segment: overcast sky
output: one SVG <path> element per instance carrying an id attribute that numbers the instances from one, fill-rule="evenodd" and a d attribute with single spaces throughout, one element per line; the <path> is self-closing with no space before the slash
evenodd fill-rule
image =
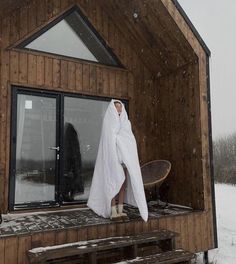
<path id="1" fill-rule="evenodd" d="M 217 138 L 220 136 L 224 136 L 236 132 L 236 89 L 235 85 L 236 79 L 236 27 L 236 17 L 235 13 L 236 9 L 236 0 L 179 0 L 179 2 L 211 51 L 210 67 L 211 75 L 211 94 L 212 116 L 213 138 Z"/>

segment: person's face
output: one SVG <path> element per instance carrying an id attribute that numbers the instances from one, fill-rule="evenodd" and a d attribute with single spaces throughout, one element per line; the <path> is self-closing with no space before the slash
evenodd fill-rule
<path id="1" fill-rule="evenodd" d="M 120 115 L 122 111 L 122 105 L 119 103 L 115 103 L 115 106 L 118 113 Z"/>

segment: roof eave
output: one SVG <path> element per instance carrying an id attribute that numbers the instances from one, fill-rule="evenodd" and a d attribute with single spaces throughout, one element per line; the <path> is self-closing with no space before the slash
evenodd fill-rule
<path id="1" fill-rule="evenodd" d="M 211 52 L 210 50 L 198 32 L 194 26 L 191 21 L 182 7 L 179 3 L 178 0 L 172 0 L 173 3 L 184 19 L 194 34 L 195 36 L 198 40 L 201 45 L 206 53 L 209 57 L 211 56 Z"/>

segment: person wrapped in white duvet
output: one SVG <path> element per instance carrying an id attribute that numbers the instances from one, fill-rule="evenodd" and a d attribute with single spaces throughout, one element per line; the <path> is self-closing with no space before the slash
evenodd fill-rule
<path id="1" fill-rule="evenodd" d="M 123 103 L 119 100 L 112 99 L 108 107 L 104 116 L 101 134 L 95 166 L 87 206 L 100 216 L 107 218 L 115 219 L 118 217 L 127 216 L 123 211 L 123 203 L 129 204 L 138 208 L 141 216 L 144 221 L 148 221 L 148 212 L 146 199 L 143 184 L 137 149 L 136 141 L 131 128 L 131 124 L 129 120 Z M 115 197 L 118 196 L 118 211 L 116 208 Z"/>

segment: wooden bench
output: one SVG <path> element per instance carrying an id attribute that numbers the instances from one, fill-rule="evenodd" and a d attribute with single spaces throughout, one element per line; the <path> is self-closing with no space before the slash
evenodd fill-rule
<path id="1" fill-rule="evenodd" d="M 135 258 L 140 255 L 173 250 L 175 246 L 175 238 L 177 234 L 173 232 L 165 230 L 156 230 L 149 233 L 144 233 L 137 235 L 118 237 L 110 237 L 101 239 L 97 239 L 53 246 L 35 248 L 28 251 L 29 261 L 31 263 L 48 263 L 50 260 L 50 263 L 72 263 L 71 260 L 73 256 L 76 259 L 88 259 L 87 263 L 93 264 L 98 262 L 98 260 L 107 255 L 111 256 L 114 255 L 120 254 L 118 260 L 122 258 L 124 259 Z M 52 262 L 51 260 L 55 260 L 57 262 Z M 103 262 L 106 263 L 114 263 L 112 262 Z M 78 262 L 72 262 L 75 263 L 80 263 Z M 68 262 L 65 260 L 68 259 Z"/>
<path id="2" fill-rule="evenodd" d="M 132 263 L 132 264 L 136 263 L 143 264 L 156 264 L 154 263 L 163 264 L 176 264 L 178 263 L 187 264 L 191 263 L 191 261 L 194 257 L 195 255 L 192 253 L 185 251 L 181 249 L 176 249 L 174 250 L 165 252 L 151 255 L 142 257 L 136 257 L 135 259 L 125 260 L 124 260 L 120 262 L 116 262 L 115 264 L 127 264 Z"/>

